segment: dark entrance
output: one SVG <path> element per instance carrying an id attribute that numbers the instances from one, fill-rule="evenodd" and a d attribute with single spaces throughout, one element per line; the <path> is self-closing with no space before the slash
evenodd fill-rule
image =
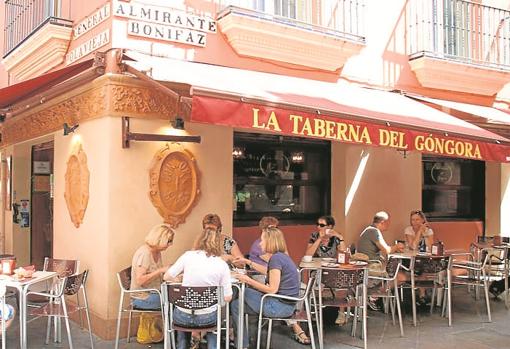
<path id="1" fill-rule="evenodd" d="M 41 270 L 43 265 L 44 257 L 52 257 L 53 245 L 53 168 L 54 147 L 53 141 L 32 146 L 32 153 L 31 192 L 31 211 L 32 215 L 31 230 L 31 263 L 36 265 L 37 269 Z"/>

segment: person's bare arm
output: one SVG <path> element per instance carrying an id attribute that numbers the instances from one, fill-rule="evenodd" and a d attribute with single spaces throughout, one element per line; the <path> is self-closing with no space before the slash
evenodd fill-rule
<path id="1" fill-rule="evenodd" d="M 269 272 L 269 280 L 270 280 L 269 284 L 264 284 L 257 281 L 244 274 L 240 274 L 236 275 L 236 278 L 250 286 L 264 293 L 269 294 L 273 294 L 277 293 L 280 284 L 281 274 L 281 270 L 277 269 L 271 269 Z"/>
<path id="2" fill-rule="evenodd" d="M 143 287 L 149 282 L 162 274 L 166 271 L 168 267 L 163 267 L 159 268 L 152 272 L 148 272 L 146 268 L 140 267 L 136 267 L 135 270 L 136 283 Z"/>

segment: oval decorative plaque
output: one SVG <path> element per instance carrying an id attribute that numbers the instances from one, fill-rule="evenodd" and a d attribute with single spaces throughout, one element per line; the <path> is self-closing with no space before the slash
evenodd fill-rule
<path id="1" fill-rule="evenodd" d="M 77 229 L 83 221 L 84 215 L 88 204 L 89 194 L 89 180 L 90 174 L 87 165 L 87 157 L 80 144 L 71 154 L 68 160 L 65 176 L 65 191 L 64 195 L 71 220 Z"/>
<path id="2" fill-rule="evenodd" d="M 171 151 L 168 145 L 156 153 L 153 159 L 149 172 L 150 189 L 149 196 L 152 203 L 156 208 L 166 223 L 175 228 L 180 224 L 184 222 L 186 217 L 196 203 L 199 195 L 199 174 L 193 154 L 187 150 L 177 151 Z"/>

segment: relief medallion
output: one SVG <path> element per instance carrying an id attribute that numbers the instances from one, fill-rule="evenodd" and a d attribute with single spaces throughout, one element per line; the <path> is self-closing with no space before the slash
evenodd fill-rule
<path id="1" fill-rule="evenodd" d="M 79 146 L 74 149 L 69 158 L 67 163 L 67 167 L 65 175 L 65 191 L 64 195 L 71 220 L 77 229 L 83 221 L 89 198 L 89 180 L 90 174 L 87 165 L 87 157 L 80 144 Z"/>
<path id="2" fill-rule="evenodd" d="M 197 201 L 199 193 L 199 175 L 194 156 L 190 151 L 186 150 L 172 151 L 168 146 L 158 151 L 155 155 L 149 171 L 150 190 L 149 195 L 151 201 L 163 218 L 165 223 L 169 224 L 174 228 L 184 221 Z"/>

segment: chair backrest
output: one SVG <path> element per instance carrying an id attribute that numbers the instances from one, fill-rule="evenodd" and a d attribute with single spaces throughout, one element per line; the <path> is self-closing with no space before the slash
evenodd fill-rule
<path id="1" fill-rule="evenodd" d="M 334 289 L 351 289 L 363 284 L 365 276 L 365 269 L 350 269 L 326 268 L 322 269 L 321 280 L 322 284 L 326 287 Z"/>
<path id="2" fill-rule="evenodd" d="M 64 294 L 69 296 L 71 295 L 75 295 L 83 285 L 84 288 L 88 274 L 88 270 L 86 270 L 79 274 L 75 274 L 68 276 L 67 277 L 64 286 L 64 291 L 63 289 Z"/>
<path id="3" fill-rule="evenodd" d="M 426 273 L 431 274 L 440 273 L 438 272 L 444 271 L 448 269 L 449 260 L 449 256 L 440 257 L 420 256 L 416 256 L 415 261 L 414 269 L 416 274 Z"/>
<path id="4" fill-rule="evenodd" d="M 130 290 L 131 280 L 131 276 L 132 268 L 131 266 L 124 269 L 117 273 L 118 282 L 120 287 L 122 291 Z"/>
<path id="5" fill-rule="evenodd" d="M 172 304 L 181 308 L 193 310 L 208 308 L 222 302 L 221 297 L 221 287 L 216 286 L 198 287 L 191 287 L 173 284 L 162 284 L 163 291 L 166 295 L 165 300 Z"/>
<path id="6" fill-rule="evenodd" d="M 60 278 L 66 277 L 74 274 L 78 273 L 79 269 L 79 262 L 80 261 L 76 260 L 56 259 L 47 257 L 45 257 L 43 269 L 45 271 L 49 271 L 56 272 Z"/>
<path id="7" fill-rule="evenodd" d="M 392 279 L 396 277 L 398 273 L 402 262 L 401 259 L 397 258 L 389 258 L 389 259 L 386 265 L 386 270 L 389 279 Z"/>

